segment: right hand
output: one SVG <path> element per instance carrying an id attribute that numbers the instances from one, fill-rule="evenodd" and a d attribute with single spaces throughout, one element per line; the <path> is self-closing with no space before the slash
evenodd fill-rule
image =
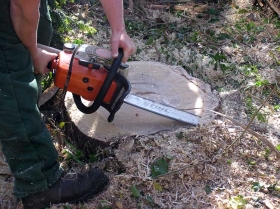
<path id="1" fill-rule="evenodd" d="M 118 48 L 122 48 L 124 52 L 124 56 L 122 60 L 123 63 L 127 62 L 128 59 L 130 55 L 134 53 L 136 50 L 135 44 L 134 43 L 125 31 L 119 32 L 115 32 L 113 31 L 111 38 L 111 45 L 112 57 L 115 58 L 118 56 Z"/>
<path id="2" fill-rule="evenodd" d="M 34 73 L 37 74 L 45 74 L 50 72 L 50 69 L 47 68 L 48 63 L 53 60 L 57 57 L 57 54 L 48 52 L 48 51 L 37 48 L 36 52 L 32 54 L 32 58 L 34 67 Z"/>

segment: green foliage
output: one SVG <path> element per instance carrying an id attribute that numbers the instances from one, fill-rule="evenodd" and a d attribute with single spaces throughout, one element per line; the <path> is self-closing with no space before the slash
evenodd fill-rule
<path id="1" fill-rule="evenodd" d="M 255 167 L 256 166 L 256 162 L 250 159 L 247 159 L 246 161 L 249 166 L 249 168 Z"/>
<path id="2" fill-rule="evenodd" d="M 111 204 L 111 203 L 105 200 L 100 200 L 99 203 L 100 206 L 99 206 L 94 209 L 112 209 Z"/>
<path id="3" fill-rule="evenodd" d="M 208 11 L 209 16 L 210 14 L 210 18 L 208 22 L 210 23 L 214 23 L 218 21 L 219 21 L 219 15 L 221 11 L 217 9 L 213 8 L 209 8 Z"/>
<path id="4" fill-rule="evenodd" d="M 275 23 L 275 26 L 278 30 L 280 27 L 280 21 L 278 19 Z"/>
<path id="5" fill-rule="evenodd" d="M 260 76 L 258 76 L 257 75 L 255 85 L 258 87 L 262 87 L 270 85 L 269 84 L 268 80 L 264 79 Z"/>
<path id="6" fill-rule="evenodd" d="M 48 88 L 50 87 L 53 82 L 53 74 L 51 73 L 47 73 L 49 74 L 45 74 L 42 79 L 41 84 L 42 88 L 42 92 L 43 92 Z"/>
<path id="7" fill-rule="evenodd" d="M 194 42 L 199 42 L 200 40 L 199 32 L 197 31 L 195 31 L 190 37 L 191 41 Z"/>
<path id="8" fill-rule="evenodd" d="M 140 192 L 134 184 L 131 188 L 132 195 L 137 198 L 139 198 L 141 196 Z"/>
<path id="9" fill-rule="evenodd" d="M 264 122 L 263 123 L 267 121 L 266 116 L 266 115 L 261 113 L 257 113 L 257 117 L 258 121 Z"/>
<path id="10" fill-rule="evenodd" d="M 256 192 L 260 191 L 260 188 L 261 190 L 264 186 L 264 185 L 258 182 L 253 182 L 252 185 L 252 189 Z"/>
<path id="11" fill-rule="evenodd" d="M 156 182 L 153 183 L 155 190 L 159 191 L 163 191 L 162 187 L 161 186 L 161 185 Z"/>
<path id="12" fill-rule="evenodd" d="M 209 14 L 212 15 L 218 16 L 220 13 L 220 11 L 214 8 L 209 8 L 208 11 Z"/>
<path id="13" fill-rule="evenodd" d="M 146 25 L 141 21 L 142 22 L 138 21 L 135 21 L 127 20 L 125 21 L 126 25 L 126 28 L 129 33 L 134 33 L 141 32 L 146 29 Z"/>
<path id="14" fill-rule="evenodd" d="M 152 45 L 154 41 L 154 39 L 151 35 L 151 37 L 149 37 L 145 44 L 148 45 Z"/>
<path id="15" fill-rule="evenodd" d="M 84 41 L 80 39 L 77 39 L 75 40 L 71 43 L 80 45 L 84 43 Z"/>
<path id="16" fill-rule="evenodd" d="M 227 164 L 232 164 L 232 160 L 230 159 L 228 159 L 227 162 Z"/>
<path id="17" fill-rule="evenodd" d="M 278 184 L 276 183 L 271 185 L 270 185 L 266 188 L 270 191 L 278 191 L 279 192 L 280 191 L 280 187 L 276 185 Z"/>
<path id="18" fill-rule="evenodd" d="M 154 162 L 151 166 L 151 175 L 153 178 L 158 176 L 161 175 L 168 173 L 168 164 L 165 159 L 162 158 Z"/>
<path id="19" fill-rule="evenodd" d="M 178 132 L 180 133 L 176 133 L 176 137 L 179 139 L 185 138 L 184 137 L 184 132 Z"/>
<path id="20" fill-rule="evenodd" d="M 217 39 L 222 40 L 228 39 L 232 39 L 232 37 L 227 33 L 220 33 L 219 35 L 218 33 Z"/>
<path id="21" fill-rule="evenodd" d="M 274 110 L 276 111 L 280 109 L 280 105 L 277 105 L 273 106 Z"/>
<path id="22" fill-rule="evenodd" d="M 219 52 L 215 53 L 217 54 L 209 54 L 209 56 L 213 59 L 215 63 L 219 63 L 223 61 L 226 61 L 227 59 L 227 57 L 223 54 Z"/>
<path id="23" fill-rule="evenodd" d="M 206 184 L 205 189 L 206 194 L 208 194 L 212 193 L 212 190 L 210 186 L 208 184 L 207 186 Z"/>
<path id="24" fill-rule="evenodd" d="M 245 18 L 242 18 L 238 21 L 237 21 L 233 28 L 242 36 L 242 40 L 239 41 L 246 43 L 244 44 L 251 44 L 253 43 L 257 40 L 255 36 L 262 32 L 266 29 L 266 25 L 264 24 L 258 23 L 251 21 L 248 22 Z"/>
<path id="25" fill-rule="evenodd" d="M 154 204 L 155 203 L 151 196 L 148 195 L 147 194 L 146 199 L 149 203 Z"/>
<path id="26" fill-rule="evenodd" d="M 227 61 L 227 57 L 223 54 L 219 52 L 214 53 L 216 54 L 209 54 L 209 58 L 210 56 L 213 60 L 212 63 L 213 63 L 216 70 L 217 70 L 218 66 L 220 67 L 223 72 L 225 72 L 231 69 L 232 69 L 232 67 L 221 62 Z"/>
<path id="27" fill-rule="evenodd" d="M 65 33 L 72 29 L 71 25 L 73 22 L 71 18 L 67 16 L 67 14 L 62 10 L 60 9 L 56 9 L 51 11 L 51 14 L 53 25 L 54 28 L 57 33 Z"/>
<path id="28" fill-rule="evenodd" d="M 48 3 L 51 9 L 60 9 L 65 5 L 66 5 L 67 2 L 72 3 L 76 2 L 74 1 L 76 0 L 67 0 L 69 1 L 65 0 L 48 0 Z"/>
<path id="29" fill-rule="evenodd" d="M 61 129 L 64 128 L 64 127 L 66 123 L 65 122 L 61 122 L 59 125 L 60 130 Z"/>
<path id="30" fill-rule="evenodd" d="M 99 158 L 98 155 L 94 154 L 90 154 L 89 157 L 89 161 L 92 163 L 98 161 Z"/>
<path id="31" fill-rule="evenodd" d="M 248 10 L 244 9 L 240 9 L 238 12 L 238 14 L 243 14 L 248 13 Z"/>
<path id="32" fill-rule="evenodd" d="M 230 208 L 235 209 L 242 209 L 246 207 L 244 206 L 248 203 L 248 199 L 247 201 L 242 195 L 237 195 L 239 196 L 235 196 L 230 199 L 229 204 L 230 204 Z"/>
<path id="33" fill-rule="evenodd" d="M 269 156 L 271 152 L 269 149 L 265 149 L 265 153 L 263 155 L 266 160 L 268 160 Z"/>
<path id="34" fill-rule="evenodd" d="M 83 152 L 70 143 L 66 141 L 65 142 L 69 148 L 66 148 L 61 151 L 62 155 L 63 153 L 64 160 L 68 161 L 73 160 L 77 162 L 78 164 L 83 165 L 82 161 L 80 160 L 84 158 L 84 156 Z"/>
<path id="35" fill-rule="evenodd" d="M 241 67 L 241 69 L 244 74 L 248 76 L 252 76 L 256 75 L 257 72 L 258 74 L 258 68 L 256 66 L 250 65 L 245 65 Z"/>
<path id="36" fill-rule="evenodd" d="M 245 104 L 247 108 L 250 112 L 251 114 L 256 108 L 254 106 L 252 97 L 251 96 L 247 96 L 245 99 Z"/>
<path id="37" fill-rule="evenodd" d="M 75 22 L 75 23 L 80 30 L 84 32 L 89 36 L 93 36 L 92 35 L 97 33 L 97 30 L 93 27 L 90 25 L 93 23 L 89 22 L 88 21 L 85 25 L 84 21 L 79 21 Z"/>

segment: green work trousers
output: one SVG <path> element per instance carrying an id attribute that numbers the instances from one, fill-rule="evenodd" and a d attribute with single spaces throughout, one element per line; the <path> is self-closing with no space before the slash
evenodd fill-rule
<path id="1" fill-rule="evenodd" d="M 18 199 L 46 189 L 51 186 L 59 179 L 63 172 L 57 160 L 58 154 L 54 146 L 50 133 L 41 119 L 40 113 L 37 106 L 38 92 L 38 88 L 36 80 L 34 76 L 34 71 L 30 54 L 19 40 L 11 24 L 9 12 L 9 0 L 4 0 L 0 2 L 0 139 L 3 151 L 12 173 L 15 178 L 14 194 Z"/>

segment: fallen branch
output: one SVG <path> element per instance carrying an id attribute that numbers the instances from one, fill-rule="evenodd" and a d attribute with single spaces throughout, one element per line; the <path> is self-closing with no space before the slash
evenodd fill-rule
<path id="1" fill-rule="evenodd" d="M 246 91 L 245 93 L 249 96 L 257 100 L 262 103 L 264 102 L 259 98 L 251 94 L 250 92 Z M 263 104 L 267 105 L 265 106 L 269 106 L 268 107 L 272 113 L 273 111 L 274 113 L 273 107 L 267 102 Z"/>
<path id="2" fill-rule="evenodd" d="M 168 9 L 171 7 L 168 5 L 164 5 L 150 4 L 152 5 L 148 5 L 147 8 L 152 9 Z"/>
<path id="3" fill-rule="evenodd" d="M 237 125 L 241 127 L 252 135 L 258 138 L 259 139 L 265 144 L 273 151 L 276 153 L 276 156 L 279 160 L 280 158 L 280 153 L 273 144 L 264 137 L 263 136 L 248 128 L 244 125 L 236 120 L 228 116 L 218 112 L 212 110 L 208 110 L 215 113 L 219 115 L 224 117 Z"/>
<path id="4" fill-rule="evenodd" d="M 276 85 L 273 89 L 262 104 L 254 113 L 251 119 L 247 125 L 246 125 L 245 129 L 241 135 L 227 148 L 227 150 L 231 147 L 239 140 L 240 140 L 245 133 L 248 129 L 252 123 L 258 113 L 261 109 L 268 101 L 270 97 L 274 92 L 276 88 Z"/>
<path id="5" fill-rule="evenodd" d="M 58 148 L 59 152 L 61 151 L 63 146 L 64 146 L 63 139 L 63 137 L 60 129 L 55 125 L 51 119 L 52 118 L 46 118 L 47 122 L 49 123 L 52 128 L 54 128 L 55 132 L 56 130 L 56 135 L 55 135 L 58 142 Z"/>
<path id="6" fill-rule="evenodd" d="M 280 18 L 280 10 L 274 5 L 275 4 L 270 1 L 270 0 L 266 0 L 267 2 L 273 10 L 277 13 L 279 18 Z"/>
<path id="7" fill-rule="evenodd" d="M 129 0 L 129 5 L 128 9 L 130 10 L 130 13 L 134 13 L 134 4 L 133 0 Z"/>
<path id="8" fill-rule="evenodd" d="M 192 0 L 168 0 L 164 1 L 157 1 L 153 3 L 162 4 L 181 4 L 185 3 L 192 2 Z M 142 2 L 142 4 L 151 4 L 151 2 L 149 1 L 145 2 Z"/>

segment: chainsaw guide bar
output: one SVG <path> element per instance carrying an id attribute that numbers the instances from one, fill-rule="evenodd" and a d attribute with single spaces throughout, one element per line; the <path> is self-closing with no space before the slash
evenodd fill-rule
<path id="1" fill-rule="evenodd" d="M 172 107 L 157 103 L 152 101 L 135 95 L 129 94 L 125 97 L 124 101 L 125 103 L 142 109 L 168 118 L 193 125 L 198 125 L 198 116 L 179 110 Z"/>

